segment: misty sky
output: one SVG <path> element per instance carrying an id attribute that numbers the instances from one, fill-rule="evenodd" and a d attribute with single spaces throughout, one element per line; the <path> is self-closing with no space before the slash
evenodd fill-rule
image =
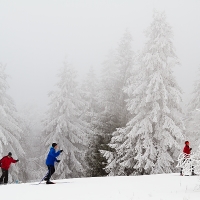
<path id="1" fill-rule="evenodd" d="M 84 75 L 88 70 L 92 66 L 98 70 L 110 50 L 116 48 L 126 29 L 130 31 L 133 37 L 133 49 L 135 52 L 143 48 L 145 41 L 144 31 L 149 26 L 152 21 L 153 10 L 161 11 L 165 11 L 168 23 L 172 26 L 174 35 L 174 45 L 181 65 L 175 69 L 175 74 L 178 82 L 184 93 L 184 101 L 186 102 L 192 91 L 198 68 L 200 64 L 200 1 L 196 0 L 145 0 L 58 0 L 0 0 L 0 62 L 7 66 L 6 73 L 12 77 L 8 80 L 10 88 L 9 92 L 16 102 L 17 106 L 21 106 L 25 104 L 35 104 L 41 107 L 45 107 L 49 101 L 47 94 L 52 89 L 57 80 L 56 76 L 59 68 L 63 66 L 63 62 L 66 58 L 80 72 L 80 77 Z"/>

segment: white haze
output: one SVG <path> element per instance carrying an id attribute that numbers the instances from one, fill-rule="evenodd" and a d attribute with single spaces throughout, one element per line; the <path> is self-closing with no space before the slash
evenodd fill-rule
<path id="1" fill-rule="evenodd" d="M 75 67 L 79 72 L 79 76 L 81 79 L 92 65 L 99 72 L 101 65 L 110 49 L 115 49 L 126 29 L 130 31 L 133 37 L 133 50 L 136 52 L 144 47 L 145 40 L 144 30 L 149 26 L 152 21 L 153 10 L 165 11 L 168 23 L 172 26 L 174 35 L 174 46 L 181 65 L 175 69 L 175 73 L 178 82 L 184 93 L 183 97 L 185 102 L 187 102 L 193 89 L 193 84 L 197 77 L 196 73 L 200 63 L 200 14 L 199 10 L 200 6 L 200 1 L 194 0 L 187 1 L 179 0 L 168 0 L 164 1 L 158 0 L 99 0 L 16 0 L 0 0 L 0 62 L 7 65 L 6 73 L 11 77 L 8 81 L 10 85 L 9 92 L 14 99 L 18 107 L 28 104 L 34 104 L 45 108 L 49 101 L 47 94 L 54 86 L 57 80 L 56 76 L 65 59 Z"/>

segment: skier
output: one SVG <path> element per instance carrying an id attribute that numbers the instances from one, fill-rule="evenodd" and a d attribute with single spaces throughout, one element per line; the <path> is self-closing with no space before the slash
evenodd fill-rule
<path id="1" fill-rule="evenodd" d="M 58 157 L 63 150 L 60 150 L 56 152 L 56 151 L 58 148 L 58 147 L 57 143 L 53 143 L 52 146 L 53 147 L 51 147 L 46 159 L 46 164 L 48 168 L 48 172 L 44 179 L 46 182 L 46 184 L 54 184 L 54 183 L 50 181 L 51 176 L 52 176 L 55 171 L 54 163 L 56 162 L 60 162 L 61 161 L 56 158 L 57 157 Z"/>
<path id="2" fill-rule="evenodd" d="M 185 162 L 185 160 L 190 158 L 190 155 L 192 148 L 190 148 L 190 146 L 188 145 L 190 145 L 189 141 L 185 141 L 185 145 L 183 149 L 184 157 L 183 162 Z M 194 172 L 194 166 L 192 166 L 192 175 L 196 175 Z M 180 175 L 182 176 L 183 175 L 182 172 L 183 168 L 181 168 Z"/>
<path id="3" fill-rule="evenodd" d="M 15 163 L 19 161 L 18 159 L 16 160 L 12 158 L 12 154 L 13 153 L 9 152 L 8 155 L 3 157 L 0 161 L 0 166 L 2 169 L 2 175 L 0 179 L 0 184 L 5 183 L 3 184 L 7 184 L 8 182 L 8 170 L 11 164 L 11 163 Z"/>
<path id="4" fill-rule="evenodd" d="M 185 141 L 185 146 L 183 150 L 184 155 L 185 153 L 185 158 L 189 158 L 190 157 L 190 153 L 192 149 L 192 148 L 189 147 L 189 141 Z"/>

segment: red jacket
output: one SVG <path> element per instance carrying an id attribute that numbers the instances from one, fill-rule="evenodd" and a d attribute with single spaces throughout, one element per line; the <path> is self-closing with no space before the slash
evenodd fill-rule
<path id="1" fill-rule="evenodd" d="M 18 161 L 16 160 L 15 160 L 11 157 L 6 156 L 4 157 L 0 160 L 0 165 L 2 169 L 8 170 L 11 164 L 11 163 L 15 163 Z"/>
<path id="2" fill-rule="evenodd" d="M 190 155 L 190 147 L 187 145 L 186 144 L 183 150 L 183 154 L 184 153 L 188 155 Z"/>

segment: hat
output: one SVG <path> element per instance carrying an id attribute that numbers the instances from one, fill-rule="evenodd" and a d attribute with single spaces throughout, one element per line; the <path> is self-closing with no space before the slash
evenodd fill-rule
<path id="1" fill-rule="evenodd" d="M 188 144 L 189 142 L 190 141 L 185 141 L 185 144 Z"/>
<path id="2" fill-rule="evenodd" d="M 10 152 L 9 151 L 8 156 L 12 156 L 12 153 Z"/>
<path id="3" fill-rule="evenodd" d="M 58 146 L 57 145 L 57 143 L 52 143 L 52 147 Z"/>

